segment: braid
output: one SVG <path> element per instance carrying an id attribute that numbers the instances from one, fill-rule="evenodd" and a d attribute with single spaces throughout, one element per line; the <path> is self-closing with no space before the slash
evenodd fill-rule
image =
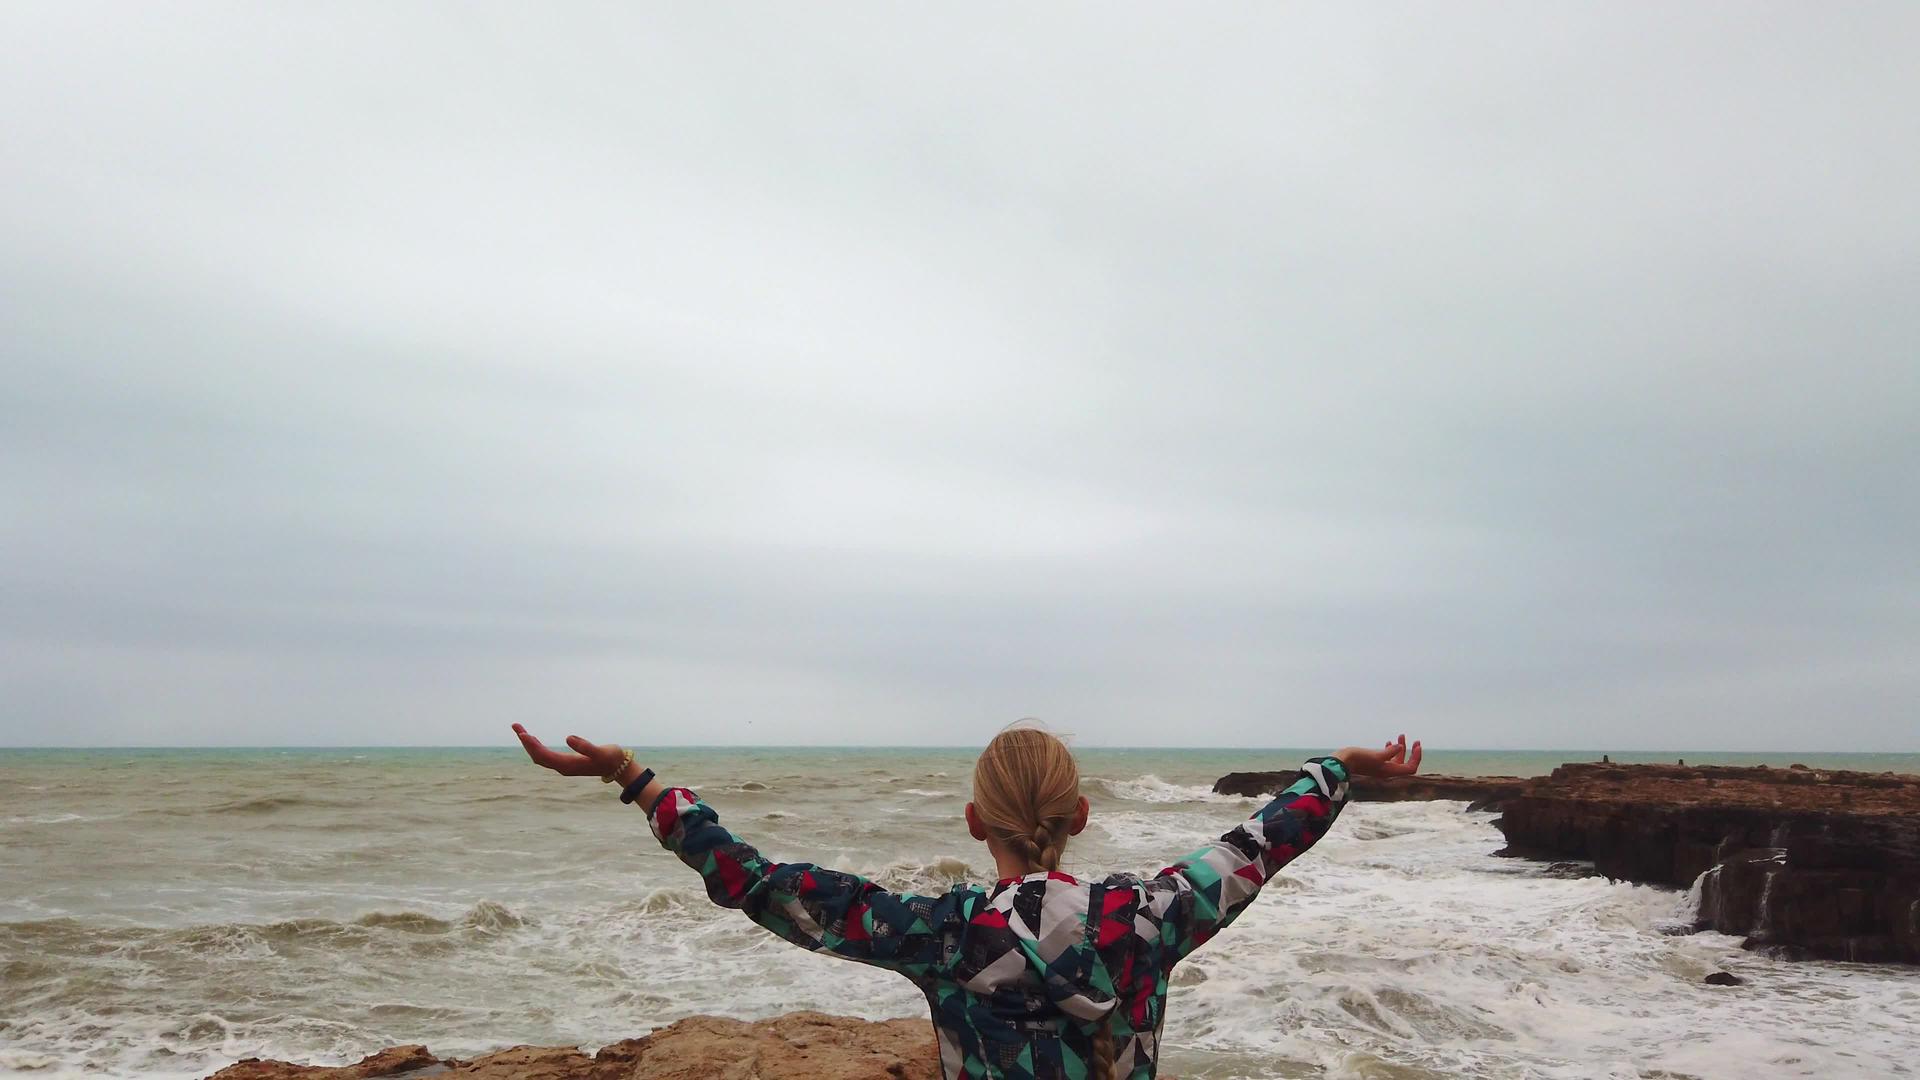
<path id="1" fill-rule="evenodd" d="M 1120 1080 L 1117 1073 L 1115 1040 L 1110 1026 L 1104 1017 L 1097 1025 L 1092 1040 L 1092 1058 L 1088 1072 L 1089 1080 Z"/>
<path id="2" fill-rule="evenodd" d="M 1002 732 L 983 751 L 974 768 L 973 805 L 995 838 L 1033 865 L 1054 869 L 1080 802 L 1078 770 L 1070 753 L 1057 737 L 1033 727 L 1013 727 Z"/>
<path id="3" fill-rule="evenodd" d="M 1041 822 L 1026 834 L 1011 834 L 1004 841 L 1034 870 L 1054 871 L 1058 869 L 1067 838 L 1068 819 L 1058 818 Z"/>
<path id="4" fill-rule="evenodd" d="M 1041 857 L 1043 853 L 1042 844 L 1032 835 L 1014 835 L 1006 838 L 1006 842 L 1029 868 L 1042 867 Z"/>
<path id="5" fill-rule="evenodd" d="M 985 826 L 987 837 L 973 831 L 974 837 L 997 845 L 994 856 L 1011 855 L 1030 871 L 1059 871 L 1061 856 L 1088 800 L 1079 797 L 1079 770 L 1065 744 L 1053 734 L 1023 721 L 995 735 L 973 764 L 973 799 L 967 824 Z M 1072 1025 L 1090 1035 L 1092 1044 L 1087 1080 L 1120 1080 L 1114 1069 L 1114 1017 L 1107 1015 L 1084 1027 L 1078 1019 Z"/>
<path id="6" fill-rule="evenodd" d="M 1067 835 L 1068 820 L 1062 818 L 1056 818 L 1038 823 L 1026 841 L 1032 848 L 1030 864 L 1039 869 L 1050 871 L 1058 870 Z"/>
<path id="7" fill-rule="evenodd" d="M 1079 772 L 1070 752 L 1059 738 L 1025 722 L 1004 730 L 990 742 L 975 764 L 969 823 L 983 825 L 989 836 L 974 835 L 1002 846 L 994 852 L 1019 859 L 1027 871 L 1057 871 L 1068 839 L 1086 804 L 1079 794 Z M 1091 1042 L 1088 1080 L 1119 1080 L 1115 1071 L 1115 1039 L 1109 1014 L 1087 1028 Z"/>

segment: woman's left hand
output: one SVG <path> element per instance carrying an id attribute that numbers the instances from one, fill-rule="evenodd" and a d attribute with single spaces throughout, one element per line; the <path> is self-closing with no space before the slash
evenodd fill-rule
<path id="1" fill-rule="evenodd" d="M 1344 763 L 1352 775 L 1385 777 L 1414 775 L 1418 771 L 1422 756 L 1422 747 L 1419 741 L 1412 742 L 1410 751 L 1405 735 L 1401 733 L 1396 740 L 1389 740 L 1382 749 L 1375 750 L 1349 746 L 1334 755 Z"/>
<path id="2" fill-rule="evenodd" d="M 616 744 L 595 744 L 575 735 L 568 736 L 565 743 L 576 752 L 570 753 L 556 751 L 547 747 L 521 724 L 515 723 L 512 727 L 532 761 L 544 768 L 569 776 L 590 776 L 598 778 L 611 774 L 622 765 L 625 752 Z"/>

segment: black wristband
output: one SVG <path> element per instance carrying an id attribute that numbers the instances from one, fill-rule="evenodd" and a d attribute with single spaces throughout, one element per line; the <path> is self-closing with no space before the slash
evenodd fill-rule
<path id="1" fill-rule="evenodd" d="M 649 768 L 643 770 L 636 779 L 623 788 L 620 798 L 624 804 L 631 804 L 655 777 L 654 771 Z"/>

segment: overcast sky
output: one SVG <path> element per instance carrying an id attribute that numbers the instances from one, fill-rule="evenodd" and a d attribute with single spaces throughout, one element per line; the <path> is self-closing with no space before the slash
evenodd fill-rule
<path id="1" fill-rule="evenodd" d="M 1920 736 L 1920 6 L 1726 3 L 991 7 L 789 6 L 117 5 L 56 2 L 0 9 L 0 744 L 505 743 L 507 723 L 660 743 L 971 743 L 1029 713 L 1102 745 L 1336 745 L 1407 730 L 1440 747 L 1909 750 Z"/>

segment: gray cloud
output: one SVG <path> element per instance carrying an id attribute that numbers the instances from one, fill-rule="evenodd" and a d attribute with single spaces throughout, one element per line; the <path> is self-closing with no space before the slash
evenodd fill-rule
<path id="1" fill-rule="evenodd" d="M 1920 83 L 1902 50 L 1920 15 L 1893 4 L 1660 9 L 1599 5 L 1063 11 L 707 11 L 10 6 L 0 24 L 0 744 L 483 742 L 520 719 L 662 741 L 974 742 L 1012 716 L 1037 713 L 1104 744 L 1324 745 L 1402 726 L 1452 746 L 1912 749 L 1920 687 L 1920 217 Z"/>

